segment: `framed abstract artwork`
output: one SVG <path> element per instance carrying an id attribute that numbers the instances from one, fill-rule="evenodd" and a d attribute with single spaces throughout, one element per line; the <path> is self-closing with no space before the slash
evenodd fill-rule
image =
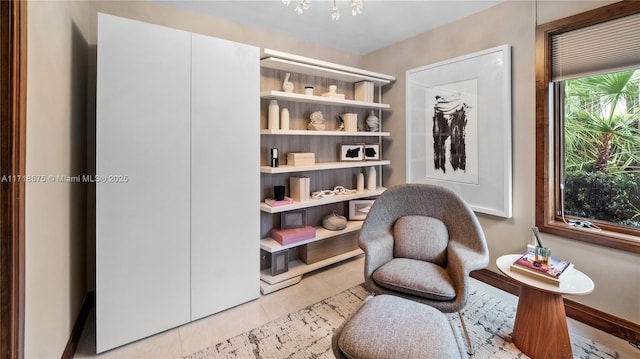
<path id="1" fill-rule="evenodd" d="M 474 211 L 508 218 L 512 217 L 512 161 L 511 124 L 511 52 L 509 44 L 406 71 L 406 101 L 407 183 L 427 183 L 446 187 L 461 195 Z"/>
<path id="2" fill-rule="evenodd" d="M 349 220 L 364 220 L 368 213 L 375 200 L 364 199 L 362 200 L 353 200 L 349 201 Z"/>
<path id="3" fill-rule="evenodd" d="M 289 211 L 281 213 L 281 230 L 288 229 L 302 228 L 307 225 L 306 212 L 305 210 L 293 210 Z"/>
<path id="4" fill-rule="evenodd" d="M 340 147 L 340 161 L 360 161 L 364 160 L 364 154 L 365 144 L 341 144 Z"/>
<path id="5" fill-rule="evenodd" d="M 381 159 L 380 150 L 380 145 L 378 144 L 365 144 L 364 153 L 365 160 L 379 160 Z"/>
<path id="6" fill-rule="evenodd" d="M 282 250 L 282 251 L 271 253 L 271 275 L 274 276 L 284 273 L 288 271 L 289 251 L 287 250 Z"/>

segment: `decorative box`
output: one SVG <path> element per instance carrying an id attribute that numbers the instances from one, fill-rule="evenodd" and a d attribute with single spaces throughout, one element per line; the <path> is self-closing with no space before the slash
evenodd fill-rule
<path id="1" fill-rule="evenodd" d="M 306 227 L 290 229 L 281 230 L 271 229 L 271 237 L 275 240 L 282 245 L 286 245 L 313 238 L 316 236 L 315 228 L 310 226 L 306 226 Z"/>
<path id="2" fill-rule="evenodd" d="M 294 166 L 311 166 L 315 164 L 315 153 L 287 153 L 287 165 Z"/>

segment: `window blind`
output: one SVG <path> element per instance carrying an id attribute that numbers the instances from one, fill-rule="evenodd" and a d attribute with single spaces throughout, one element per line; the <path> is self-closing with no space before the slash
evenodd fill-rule
<path id="1" fill-rule="evenodd" d="M 635 14 L 626 17 L 551 36 L 552 80 L 556 81 L 599 74 L 626 70 L 640 67 L 640 14 Z"/>

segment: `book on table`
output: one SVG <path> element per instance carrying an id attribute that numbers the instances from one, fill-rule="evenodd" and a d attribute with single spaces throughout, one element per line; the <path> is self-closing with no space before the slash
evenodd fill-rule
<path id="1" fill-rule="evenodd" d="M 548 264 L 541 264 L 535 263 L 535 254 L 532 252 L 527 252 L 512 263 L 510 267 L 512 271 L 528 275 L 541 280 L 545 282 L 559 286 L 562 279 L 570 272 L 573 267 L 571 262 L 552 257 L 550 259 Z"/>

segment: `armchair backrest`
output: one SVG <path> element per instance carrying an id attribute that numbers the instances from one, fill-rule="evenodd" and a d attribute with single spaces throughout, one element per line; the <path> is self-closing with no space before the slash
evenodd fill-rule
<path id="1" fill-rule="evenodd" d="M 452 191 L 443 187 L 425 184 L 406 184 L 389 188 L 376 200 L 368 213 L 360 233 L 361 241 L 385 236 L 394 236 L 394 226 L 399 218 L 410 216 L 420 216 L 433 218 L 441 222 L 448 233 L 448 240 L 458 243 L 475 251 L 488 253 L 484 234 L 477 218 L 471 209 L 461 197 Z M 429 226 L 436 226 L 432 220 Z M 402 249 L 401 253 L 406 253 L 407 249 Z M 424 223 L 420 225 L 428 225 Z"/>
<path id="2" fill-rule="evenodd" d="M 446 266 L 447 254 L 447 248 L 449 240 L 449 236 L 447 228 L 441 220 L 431 217 L 419 215 L 407 215 L 397 219 L 393 227 L 394 247 L 394 257 L 399 257 L 427 261 L 442 266 Z"/>

